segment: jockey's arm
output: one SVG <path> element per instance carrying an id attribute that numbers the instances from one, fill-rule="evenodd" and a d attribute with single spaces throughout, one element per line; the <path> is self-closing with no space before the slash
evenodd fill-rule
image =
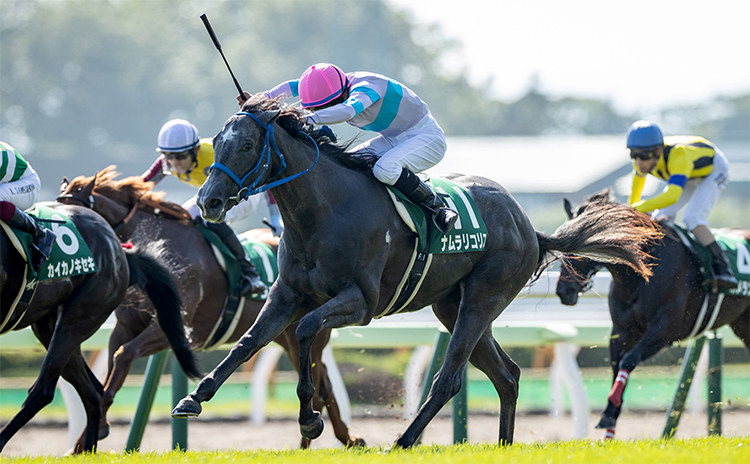
<path id="1" fill-rule="evenodd" d="M 161 155 L 151 166 L 150 168 L 143 173 L 142 177 L 145 182 L 152 182 L 156 185 L 169 174 L 169 171 L 165 156 Z"/>
<path id="2" fill-rule="evenodd" d="M 254 214 L 259 204 L 261 195 L 256 194 L 249 197 L 245 200 L 241 201 L 226 212 L 225 221 L 228 224 L 240 221 Z"/>
<path id="3" fill-rule="evenodd" d="M 628 204 L 633 205 L 640 201 L 642 192 L 645 184 L 646 176 L 641 174 L 636 170 L 633 174 L 631 192 L 629 197 Z"/>
<path id="4" fill-rule="evenodd" d="M 334 124 L 349 121 L 380 99 L 380 96 L 373 90 L 366 86 L 358 86 L 351 89 L 350 95 L 344 102 L 330 107 L 315 111 L 312 115 L 308 116 L 307 122 L 317 124 Z"/>
<path id="5" fill-rule="evenodd" d="M 670 177 L 668 184 L 660 195 L 648 200 L 643 200 L 636 202 L 632 205 L 637 211 L 644 212 L 652 211 L 669 206 L 677 202 L 682 194 L 686 179 L 684 175 L 675 175 Z"/>

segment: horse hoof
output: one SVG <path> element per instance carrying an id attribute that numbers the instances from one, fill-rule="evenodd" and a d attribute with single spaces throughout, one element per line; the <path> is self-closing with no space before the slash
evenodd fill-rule
<path id="1" fill-rule="evenodd" d="M 352 448 L 363 448 L 367 446 L 365 440 L 359 437 L 353 437 L 353 441 L 350 437 L 350 439 L 346 446 Z"/>
<path id="2" fill-rule="evenodd" d="M 300 432 L 303 437 L 307 439 L 312 440 L 318 438 L 322 434 L 324 427 L 324 423 L 318 412 L 315 412 L 313 418 L 311 422 L 307 424 L 300 424 Z"/>
<path id="3" fill-rule="evenodd" d="M 413 444 L 409 442 L 405 439 L 404 435 L 400 435 L 394 443 L 390 450 L 391 451 L 408 448 Z"/>
<path id="4" fill-rule="evenodd" d="M 99 424 L 98 440 L 102 440 L 110 435 L 110 424 L 107 422 L 103 422 Z"/>
<path id="5" fill-rule="evenodd" d="M 180 418 L 195 417 L 199 416 L 202 411 L 201 405 L 196 401 L 188 397 L 183 398 L 173 410 L 171 415 L 176 418 Z"/>
<path id="6" fill-rule="evenodd" d="M 599 429 L 603 429 L 614 428 L 616 423 L 616 419 L 613 417 L 606 416 L 602 416 L 602 417 L 599 422 L 595 427 L 595 428 Z"/>

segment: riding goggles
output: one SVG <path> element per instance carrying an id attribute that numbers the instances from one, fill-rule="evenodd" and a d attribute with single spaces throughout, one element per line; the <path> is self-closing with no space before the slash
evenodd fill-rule
<path id="1" fill-rule="evenodd" d="M 179 152 L 162 152 L 166 159 L 169 160 L 173 159 L 179 161 L 181 161 L 189 158 L 192 154 L 192 150 L 185 150 L 187 151 Z"/>
<path id="2" fill-rule="evenodd" d="M 647 151 L 635 150 L 631 150 L 630 155 L 631 159 L 649 160 L 657 157 L 657 153 L 653 150 Z"/>

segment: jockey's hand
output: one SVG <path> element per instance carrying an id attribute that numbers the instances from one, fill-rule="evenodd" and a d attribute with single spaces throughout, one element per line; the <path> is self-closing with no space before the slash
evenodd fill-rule
<path id="1" fill-rule="evenodd" d="M 252 95 L 248 92 L 244 90 L 242 94 L 237 96 L 237 100 L 240 107 L 248 100 L 250 99 Z"/>
<path id="2" fill-rule="evenodd" d="M 331 129 L 326 125 L 324 125 L 318 130 L 318 134 L 321 135 L 328 137 L 333 143 L 337 143 L 337 138 Z"/>

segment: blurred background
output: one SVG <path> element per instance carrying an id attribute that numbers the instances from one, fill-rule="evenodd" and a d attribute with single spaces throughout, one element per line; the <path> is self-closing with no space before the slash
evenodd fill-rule
<path id="1" fill-rule="evenodd" d="M 207 13 L 242 89 L 255 93 L 299 76 L 309 64 L 331 61 L 348 71 L 363 70 L 381 73 L 407 84 L 427 102 L 448 136 L 448 155 L 431 173 L 450 171 L 484 175 L 504 184 L 526 209 L 537 229 L 551 233 L 565 218 L 560 202 L 565 196 L 575 203 L 602 187 L 615 186 L 622 200 L 628 194 L 631 170 L 624 145 L 625 132 L 632 122 L 643 117 L 658 123 L 666 135 L 699 134 L 718 144 L 731 161 L 731 182 L 712 218 L 712 226 L 750 227 L 750 64 L 737 56 L 745 39 L 747 5 L 735 2 L 635 1 L 616 5 L 580 0 L 565 2 L 544 1 L 348 0 L 248 0 L 0 0 L 0 138 L 17 148 L 41 174 L 44 200 L 53 199 L 63 176 L 89 175 L 113 163 L 123 175 L 141 175 L 156 157 L 156 137 L 162 124 L 178 116 L 196 124 L 203 138 L 214 136 L 237 107 L 236 90 L 198 15 Z M 157 186 L 178 204 L 197 192 L 172 178 Z M 240 230 L 258 226 L 265 212 L 265 201 L 254 218 L 233 226 Z M 358 135 L 354 129 L 342 123 L 332 128 L 343 139 Z M 645 191 L 650 195 L 661 188 L 655 180 Z"/>
<path id="2" fill-rule="evenodd" d="M 711 218 L 712 227 L 750 227 L 750 63 L 746 58 L 748 5 L 737 1 L 635 0 L 624 2 L 585 1 L 419 0 L 0 0 L 0 139 L 16 147 L 42 176 L 43 200 L 54 200 L 62 177 L 89 176 L 113 163 L 123 175 L 141 175 L 156 158 L 157 131 L 170 118 L 185 118 L 197 125 L 202 137 L 213 137 L 237 108 L 235 86 L 198 16 L 206 12 L 241 87 L 253 94 L 298 76 L 311 64 L 328 60 L 348 71 L 365 70 L 391 76 L 412 88 L 426 101 L 448 136 L 448 153 L 432 174 L 451 171 L 487 176 L 505 185 L 528 213 L 537 231 L 552 232 L 566 219 L 561 200 L 566 197 L 575 203 L 604 187 L 614 187 L 621 201 L 629 194 L 631 169 L 624 137 L 631 122 L 645 117 L 659 124 L 666 135 L 702 135 L 717 144 L 730 159 L 730 182 Z M 353 403 L 387 410 L 397 403 L 409 350 L 336 350 Z M 665 408 L 671 397 L 684 349 L 671 347 L 645 364 L 655 374 L 639 378 L 658 385 L 629 388 L 632 408 Z M 6 390 L 15 386 L 7 377 L 21 376 L 16 397 L 4 390 L 0 419 L 14 415 L 39 368 L 41 352 L 1 354 L 0 363 Z M 547 375 L 538 349 L 512 348 L 509 352 L 525 371 L 519 408 L 526 411 L 547 409 Z M 577 362 L 584 369 L 594 408 L 598 410 L 611 382 L 605 345 L 581 349 Z M 730 348 L 725 353 L 728 396 L 747 408 L 748 356 L 746 350 Z M 295 415 L 295 376 L 288 360 L 281 363 L 271 409 Z M 488 383 L 471 370 L 472 392 L 487 391 L 470 399 L 472 411 L 496 412 L 497 400 Z M 169 177 L 156 187 L 179 204 L 197 191 Z M 129 418 L 141 379 L 130 380 L 114 408 Z M 237 411 L 237 397 L 247 401 L 247 379 L 223 390 L 227 411 Z M 232 227 L 240 231 L 259 226 L 267 208 L 263 200 L 256 216 Z M 332 126 L 340 138 L 369 137 L 344 124 Z M 202 366 L 210 370 L 227 352 L 203 353 Z M 169 413 L 169 395 L 164 392 L 157 400 L 161 416 Z M 648 196 L 662 188 L 653 178 L 645 190 Z M 145 357 L 132 370 L 142 375 Z"/>

